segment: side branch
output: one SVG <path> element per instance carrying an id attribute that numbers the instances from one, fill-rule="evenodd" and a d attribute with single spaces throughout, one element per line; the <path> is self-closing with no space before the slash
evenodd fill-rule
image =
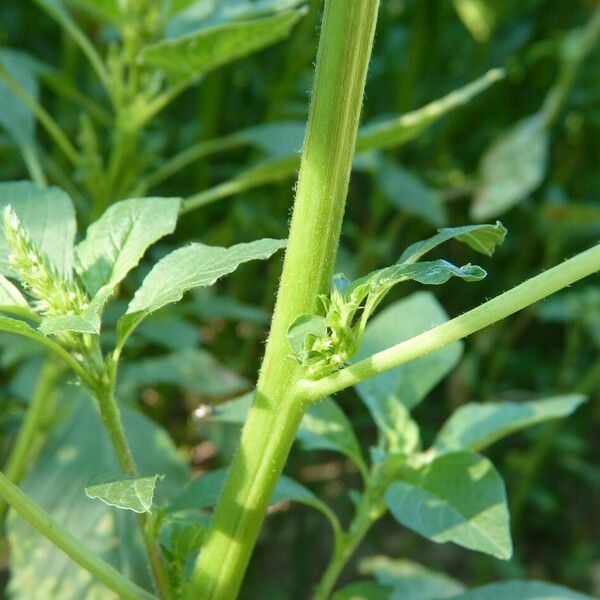
<path id="1" fill-rule="evenodd" d="M 304 379 L 297 383 L 301 395 L 309 402 L 317 401 L 328 395 L 335 393 L 466 337 L 513 314 L 534 303 L 600 270 L 600 243 L 592 248 L 538 275 L 482 304 L 476 308 L 410 339 L 389 348 L 326 377 L 313 381 Z"/>

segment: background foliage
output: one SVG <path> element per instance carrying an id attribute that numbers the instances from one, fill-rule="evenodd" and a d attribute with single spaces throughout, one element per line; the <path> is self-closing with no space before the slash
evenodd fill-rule
<path id="1" fill-rule="evenodd" d="M 409 243 L 430 236 L 436 227 L 499 217 L 510 232 L 506 242 L 486 264 L 486 285 L 451 282 L 434 292 L 447 313 L 454 316 L 594 243 L 600 232 L 600 146 L 600 46 L 579 65 L 572 57 L 578 30 L 592 19 L 593 1 L 559 3 L 548 0 L 387 0 L 382 6 L 362 121 L 371 124 L 410 111 L 462 87 L 494 67 L 506 70 L 503 78 L 432 125 L 412 142 L 362 154 L 356 161 L 337 269 L 353 277 L 392 262 Z M 139 193 L 160 196 L 199 196 L 202 206 L 182 216 L 175 234 L 161 241 L 151 252 L 155 259 L 191 240 L 224 246 L 266 237 L 285 238 L 292 195 L 292 175 L 256 187 L 252 184 L 300 149 L 316 46 L 320 1 L 312 0 L 284 41 L 210 71 L 150 120 L 136 140 L 126 140 L 124 167 L 114 172 L 109 199 L 97 165 L 121 139 L 110 123 L 106 96 L 73 41 L 33 2 L 6 1 L 0 8 L 0 62 L 40 101 L 79 150 L 83 162 L 74 168 L 26 110 L 13 109 L 0 82 L 0 181 L 31 178 L 24 162 L 35 152 L 50 182 L 65 188 L 75 200 L 81 231 L 110 202 Z M 353 564 L 362 573 L 378 573 L 373 554 L 418 560 L 471 586 L 506 577 L 544 579 L 600 596 L 600 415 L 598 397 L 600 381 L 600 299 L 594 278 L 469 339 L 453 373 L 434 388 L 414 412 L 427 443 L 457 406 L 487 400 L 527 400 L 578 391 L 591 397 L 566 421 L 537 425 L 486 450 L 506 480 L 511 507 L 515 557 L 507 562 L 446 545 L 433 545 L 383 519 L 368 536 Z M 142 325 L 133 339 L 118 385 L 142 438 L 159 425 L 169 431 L 173 444 L 160 432 L 152 438 L 167 470 L 184 481 L 187 462 L 196 475 L 227 465 L 239 431 L 238 419 L 219 418 L 213 406 L 249 391 L 258 368 L 281 264 L 248 263 L 237 275 L 164 311 Z M 266 524 L 243 591 L 243 598 L 307 598 L 331 550 L 331 537 L 320 514 L 303 505 L 276 504 Z M 82 446 L 97 425 L 84 417 L 79 391 L 67 383 L 55 391 L 43 449 L 23 487 L 57 516 L 83 514 L 103 531 L 95 539 L 100 550 L 112 534 L 89 514 L 90 501 L 81 493 L 59 494 L 78 477 L 80 487 L 94 470 Z M 311 450 L 310 438 L 293 451 L 286 471 L 324 500 L 346 521 L 353 507 L 347 493 L 358 485 L 359 473 L 348 458 L 325 450 Z M 1 339 L 0 453 L 6 453 L 31 395 L 42 360 L 36 349 L 3 335 Z M 355 391 L 337 397 L 364 451 L 376 441 L 373 423 Z M 114 35 L 107 15 L 88 10 L 92 2 L 71 1 L 78 24 L 99 47 L 106 48 Z M 177 152 L 217 137 L 222 152 L 203 155 L 169 177 L 153 177 Z M 212 17 L 214 23 L 235 23 L 236 9 L 272 3 L 226 0 Z M 22 541 L 12 560 L 35 551 L 38 577 L 50 563 L 41 548 L 17 531 Z M 121 296 L 127 299 L 145 274 L 144 267 L 126 278 Z M 76 436 L 82 454 L 65 462 L 64 451 Z M 388 294 L 386 306 L 413 291 L 411 284 Z M 549 90 L 564 90 L 564 100 L 553 114 Z M 453 260 L 468 262 L 468 248 L 452 245 Z M 507 142 L 521 147 L 518 161 L 502 148 Z M 183 33 L 190 24 L 174 18 L 170 26 Z M 94 445 L 94 460 L 111 462 Z M 13 585 L 29 584 L 25 569 Z M 356 571 L 348 568 L 343 580 L 356 579 Z M 7 576 L 7 554 L 0 565 Z M 118 316 L 119 300 L 111 309 Z"/>

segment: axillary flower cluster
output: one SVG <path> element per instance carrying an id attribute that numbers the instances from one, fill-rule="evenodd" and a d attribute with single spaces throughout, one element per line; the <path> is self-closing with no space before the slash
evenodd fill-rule
<path id="1" fill-rule="evenodd" d="M 64 277 L 37 246 L 13 209 L 9 204 L 4 209 L 2 215 L 4 235 L 10 251 L 8 260 L 11 270 L 17 275 L 24 290 L 30 295 L 34 302 L 32 308 L 43 317 L 70 315 L 78 315 L 89 306 L 89 300 L 85 292 L 76 281 Z"/>

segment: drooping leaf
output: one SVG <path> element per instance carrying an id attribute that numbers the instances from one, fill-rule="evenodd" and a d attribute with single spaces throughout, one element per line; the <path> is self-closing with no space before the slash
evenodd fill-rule
<path id="1" fill-rule="evenodd" d="M 392 206 L 407 214 L 418 216 L 434 226 L 443 226 L 446 220 L 445 208 L 440 194 L 428 187 L 416 176 L 390 161 L 385 161 L 376 172 L 377 184 Z"/>
<path id="2" fill-rule="evenodd" d="M 496 222 L 495 226 L 489 224 L 440 229 L 436 235 L 426 240 L 414 243 L 404 251 L 398 261 L 398 264 L 405 263 L 414 263 L 421 259 L 424 255 L 445 242 L 454 239 L 466 244 L 475 251 L 491 256 L 497 246 L 503 243 L 506 235 L 506 230 L 500 222 Z"/>
<path id="3" fill-rule="evenodd" d="M 521 600 L 592 600 L 591 597 L 557 585 L 539 581 L 508 581 L 504 582 L 495 583 L 472 589 L 454 597 L 453 600 L 496 600 L 500 599 Z"/>
<path id="4" fill-rule="evenodd" d="M 286 245 L 286 240 L 262 239 L 254 242 L 238 244 L 228 248 L 208 246 L 196 243 L 174 251 L 158 262 L 146 277 L 129 304 L 126 315 L 120 319 L 117 327 L 122 345 L 133 329 L 146 316 L 168 304 L 179 301 L 185 292 L 193 288 L 213 285 L 219 278 L 232 272 L 241 264 L 250 261 L 268 258 Z"/>
<path id="5" fill-rule="evenodd" d="M 479 450 L 514 432 L 547 420 L 569 416 L 586 400 L 586 396 L 573 394 L 543 400 L 524 402 L 502 402 L 481 404 L 469 403 L 458 408 L 440 429 L 433 446 L 438 452 L 447 452 L 464 448 Z"/>
<path id="6" fill-rule="evenodd" d="M 151 512 L 156 484 L 163 476 L 157 475 L 142 477 L 127 477 L 111 475 L 96 475 L 89 480 L 85 487 L 85 492 L 89 499 L 98 499 L 110 506 L 132 511 L 138 513 L 147 513 Z"/>
<path id="7" fill-rule="evenodd" d="M 237 395 L 248 389 L 249 383 L 243 378 L 221 364 L 209 353 L 204 350 L 193 348 L 187 348 L 162 356 L 145 358 L 135 361 L 131 361 L 124 364 L 119 375 L 118 386 L 119 392 L 126 396 L 141 387 L 164 384 L 179 386 L 193 391 L 204 396 L 224 397 Z"/>
<path id="8" fill-rule="evenodd" d="M 489 460 L 470 451 L 460 451 L 442 455 L 434 459 L 428 464 L 420 468 L 403 470 L 402 478 L 392 482 L 385 495 L 386 503 L 394 517 L 403 525 L 438 543 L 451 542 L 469 549 L 489 554 L 501 559 L 510 559 L 512 552 L 509 524 L 509 517 L 504 486 L 501 478 Z"/>
<path id="9" fill-rule="evenodd" d="M 541 115 L 536 114 L 521 120 L 491 146 L 482 158 L 478 185 L 471 211 L 473 219 L 480 221 L 501 215 L 523 200 L 540 185 L 546 175 L 549 145 L 549 133 Z"/>
<path id="10" fill-rule="evenodd" d="M 458 581 L 443 573 L 437 572 L 427 568 L 420 564 L 407 560 L 395 560 L 385 556 L 373 556 L 361 560 L 358 569 L 361 574 L 373 576 L 380 585 L 387 586 L 393 589 L 387 600 L 429 600 L 433 597 L 437 600 L 453 597 L 465 590 L 464 586 Z"/>
<path id="11" fill-rule="evenodd" d="M 134 514 L 129 511 L 118 511 L 101 502 L 92 501 L 85 496 L 84 485 L 94 475 L 101 472 L 119 472 L 115 453 L 91 399 L 82 389 L 70 385 L 59 391 L 64 397 L 63 406 L 73 408 L 72 414 L 55 428 L 43 452 L 22 484 L 22 489 L 88 548 L 142 586 L 151 589 L 146 561 Z M 29 600 L 33 598 L 60 598 L 64 600 L 98 599 L 117 600 L 116 596 L 13 513 L 9 516 L 8 533 L 11 545 L 11 572 L 10 593 L 13 600 Z M 125 430 L 140 472 L 163 473 L 166 477 L 156 491 L 157 503 L 164 502 L 178 493 L 189 479 L 188 469 L 166 432 L 138 412 L 122 407 Z"/>
<path id="12" fill-rule="evenodd" d="M 287 37 L 302 15 L 303 11 L 294 10 L 253 20 L 229 23 L 197 31 L 180 37 L 168 39 L 143 47 L 138 56 L 140 64 L 163 69 L 176 79 L 192 80 L 202 74 L 271 45 Z"/>
<path id="13" fill-rule="evenodd" d="M 73 261 L 73 246 L 76 230 L 75 214 L 71 200 L 64 192 L 55 187 L 41 188 L 29 181 L 0 183 L 0 210 L 7 205 L 11 205 L 22 224 L 27 230 L 32 240 L 64 277 L 71 278 Z M 8 265 L 9 250 L 3 233 L 0 230 L 0 272 L 5 275 L 14 276 Z"/>
<path id="14" fill-rule="evenodd" d="M 396 449 L 414 449 L 418 443 L 418 429 L 414 424 L 407 430 L 412 432 L 409 439 L 405 438 L 403 426 L 407 424 L 407 412 L 423 400 L 438 382 L 453 369 L 462 355 L 462 344 L 457 342 L 418 359 L 402 365 L 374 378 L 362 382 L 356 386 L 357 392 L 367 406 L 390 447 Z M 358 361 L 386 348 L 415 336 L 432 327 L 446 321 L 448 316 L 432 294 L 428 292 L 418 292 L 405 299 L 393 303 L 372 320 L 367 326 L 360 349 L 355 358 Z"/>
<path id="15" fill-rule="evenodd" d="M 75 268 L 92 298 L 104 285 L 114 287 L 138 264 L 148 247 L 158 240 L 174 231 L 180 206 L 180 198 L 137 198 L 121 201 L 109 207 L 103 215 L 89 227 L 85 239 L 75 247 Z"/>
<path id="16" fill-rule="evenodd" d="M 321 401 L 310 405 L 301 422 L 297 437 L 304 449 L 311 450 L 333 450 L 346 455 L 357 465 L 362 466 L 364 463 L 359 445 L 351 425 L 348 419 L 332 398 L 326 398 Z"/>

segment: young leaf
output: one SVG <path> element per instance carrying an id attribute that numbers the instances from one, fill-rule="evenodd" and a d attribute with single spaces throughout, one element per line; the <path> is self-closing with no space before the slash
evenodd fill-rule
<path id="1" fill-rule="evenodd" d="M 544 179 L 547 167 L 549 144 L 549 133 L 541 114 L 535 114 L 520 121 L 490 147 L 483 157 L 480 168 L 480 175 L 477 191 L 471 209 L 472 218 L 479 221 L 501 215 L 521 201 L 538 187 Z"/>
<path id="2" fill-rule="evenodd" d="M 327 336 L 327 328 L 325 318 L 320 316 L 303 314 L 296 319 L 289 328 L 287 332 L 287 338 L 294 355 L 303 356 L 309 353 L 309 343 L 316 338 L 321 338 Z"/>
<path id="3" fill-rule="evenodd" d="M 479 450 L 514 432 L 547 420 L 559 418 L 570 415 L 586 400 L 586 396 L 574 394 L 536 401 L 516 403 L 512 402 L 503 402 L 480 404 L 466 404 L 457 409 L 441 428 L 433 445 L 434 449 L 441 453 L 466 448 L 473 450 Z"/>
<path id="4" fill-rule="evenodd" d="M 97 475 L 88 481 L 85 487 L 85 493 L 91 499 L 98 499 L 111 506 L 139 513 L 147 513 L 151 512 L 156 484 L 163 476 L 157 475 L 142 477 L 126 477 L 110 475 Z"/>
<path id="5" fill-rule="evenodd" d="M 429 239 L 414 243 L 405 250 L 400 257 L 397 264 L 408 263 L 415 263 L 427 253 L 447 241 L 454 239 L 466 244 L 475 251 L 491 256 L 497 246 L 503 243 L 506 235 L 506 230 L 499 221 L 494 225 L 488 224 L 439 229 L 437 234 Z"/>
<path id="6" fill-rule="evenodd" d="M 402 478 L 392 482 L 385 495 L 386 503 L 392 514 L 400 523 L 437 543 L 450 542 L 506 560 L 512 556 L 512 547 L 509 525 L 509 517 L 504 486 L 501 478 L 489 460 L 470 451 L 460 451 L 440 456 L 421 468 L 404 470 Z"/>
<path id="7" fill-rule="evenodd" d="M 539 581 L 507 581 L 503 582 L 495 583 L 472 589 L 453 597 L 453 600 L 497 600 L 501 599 L 520 600 L 592 600 L 592 597 L 579 593 L 561 586 Z"/>
<path id="8" fill-rule="evenodd" d="M 360 383 L 355 388 L 371 413 L 390 450 L 410 452 L 418 446 L 418 428 L 409 418 L 407 412 L 421 402 L 425 397 L 457 364 L 462 354 L 462 343 L 456 342 L 418 359 L 402 365 L 379 376 Z M 355 358 L 358 361 L 390 346 L 415 336 L 436 325 L 447 321 L 448 316 L 431 292 L 419 292 L 392 304 L 375 317 L 367 326 L 361 346 Z"/>
<path id="9" fill-rule="evenodd" d="M 293 27 L 303 15 L 302 11 L 294 10 L 267 17 L 248 21 L 228 23 L 201 30 L 176 38 L 165 40 L 143 47 L 138 56 L 138 61 L 144 65 L 161 68 L 176 79 L 192 81 L 201 74 L 257 51 L 281 40 L 288 36 Z"/>
<path id="10" fill-rule="evenodd" d="M 365 465 L 359 445 L 349 420 L 332 398 L 326 398 L 321 401 L 310 405 L 301 422 L 297 437 L 304 449 L 309 450 L 318 450 L 322 449 L 336 451 L 346 455 L 360 468 Z"/>
<path id="11" fill-rule="evenodd" d="M 73 254 L 73 246 L 76 230 L 75 214 L 71 200 L 64 192 L 55 187 L 41 188 L 30 182 L 14 182 L 0 183 L 0 210 L 9 205 L 13 208 L 19 219 L 40 251 L 44 253 L 52 264 L 62 276 L 68 279 L 72 276 Z M 3 234 L 0 230 L 0 273 L 10 276 L 14 275 L 8 263 L 9 250 Z"/>
<path id="12" fill-rule="evenodd" d="M 158 240 L 174 231 L 180 206 L 180 198 L 138 198 L 120 201 L 108 208 L 104 214 L 88 228 L 85 239 L 75 247 L 75 267 L 92 299 L 104 285 L 114 287 L 138 264 L 148 247 Z"/>
<path id="13" fill-rule="evenodd" d="M 386 556 L 373 556 L 361 560 L 358 569 L 361 574 L 373 576 L 380 585 L 388 586 L 394 590 L 388 598 L 392 600 L 427 600 L 433 598 L 437 600 L 453 597 L 465 590 L 464 586 L 458 581 L 445 574 L 431 570 L 420 564 L 407 560 L 394 560 Z"/>
<path id="14" fill-rule="evenodd" d="M 208 246 L 196 243 L 174 251 L 158 262 L 146 277 L 129 304 L 127 312 L 119 321 L 118 328 L 121 347 L 131 332 L 146 316 L 168 304 L 179 301 L 185 292 L 193 288 L 213 285 L 219 278 L 236 270 L 239 265 L 249 261 L 268 258 L 277 251 L 285 247 L 286 240 L 263 239 L 252 242 L 239 244 L 228 248 Z"/>

